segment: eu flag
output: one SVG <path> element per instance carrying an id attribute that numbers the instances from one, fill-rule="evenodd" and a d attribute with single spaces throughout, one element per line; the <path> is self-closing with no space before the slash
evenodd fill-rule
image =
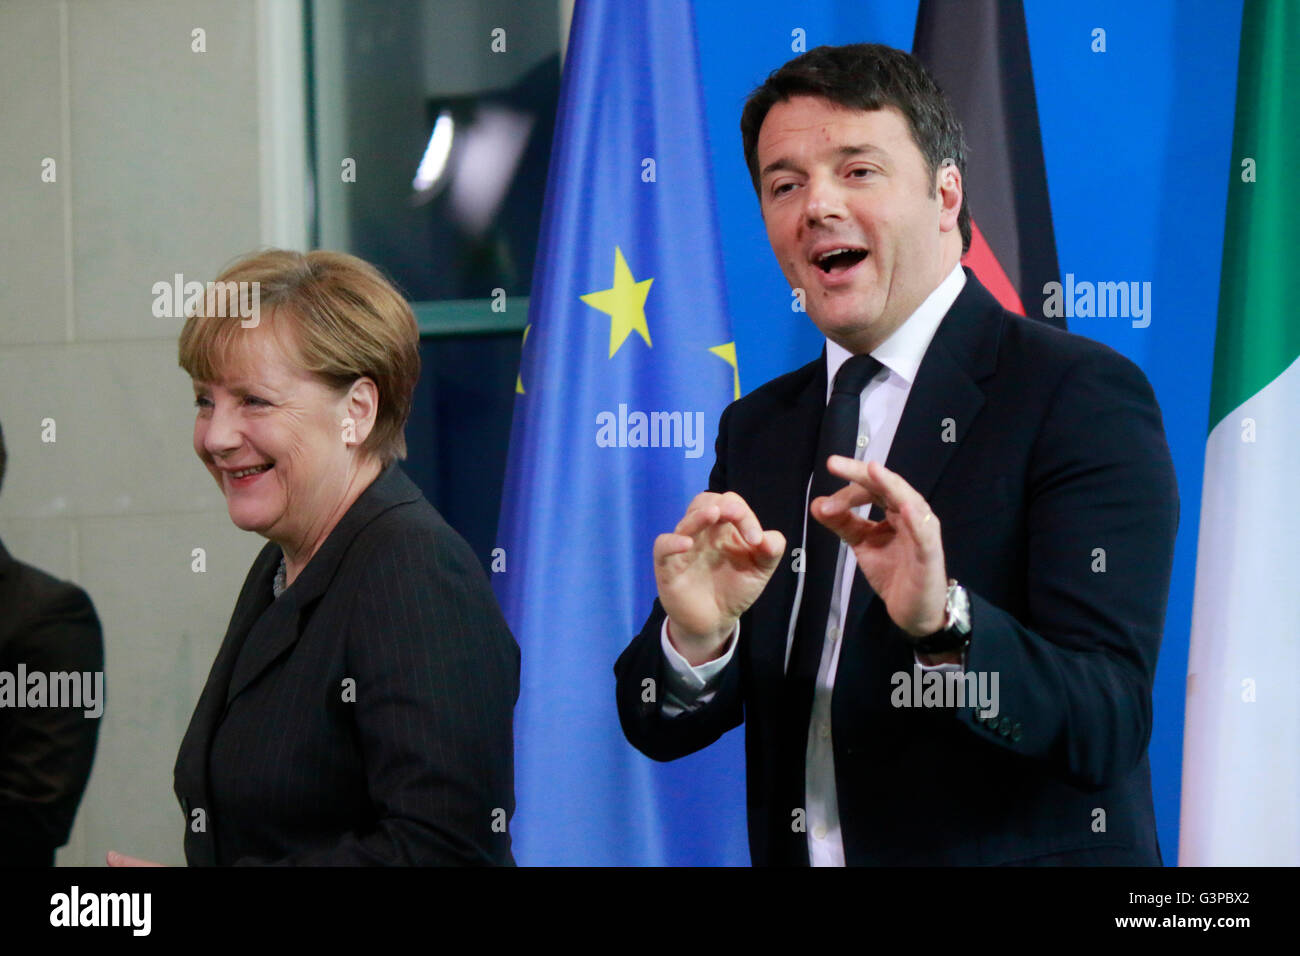
<path id="1" fill-rule="evenodd" d="M 516 859 L 523 865 L 747 865 L 742 739 L 735 730 L 706 750 L 670 764 L 657 764 L 635 751 L 622 736 L 615 703 L 613 662 L 642 626 L 656 596 L 652 552 L 655 536 L 673 529 L 693 496 L 707 487 L 719 414 L 740 393 L 735 351 L 726 311 L 691 9 L 688 0 L 658 0 L 649 4 L 578 0 L 564 72 L 515 411 L 500 525 L 497 594 L 522 651 L 522 689 L 516 713 L 516 815 L 511 828 Z"/>

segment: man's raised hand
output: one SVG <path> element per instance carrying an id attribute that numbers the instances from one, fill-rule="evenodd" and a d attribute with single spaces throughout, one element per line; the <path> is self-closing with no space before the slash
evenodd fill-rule
<path id="1" fill-rule="evenodd" d="M 654 561 L 659 597 L 669 619 L 669 639 L 690 664 L 695 665 L 719 657 L 740 616 L 756 601 L 781 560 L 786 538 L 776 530 L 764 531 L 748 504 L 738 494 L 704 492 L 694 498 L 674 532 L 660 535 L 654 544 Z"/>
<path id="2" fill-rule="evenodd" d="M 851 546 L 863 574 L 885 604 L 890 617 L 900 628 L 914 637 L 930 635 L 941 629 L 946 616 L 947 577 L 939 522 L 925 501 L 903 478 L 876 462 L 864 462 L 841 456 L 830 456 L 827 470 L 850 483 L 833 495 L 814 499 L 810 506 L 813 516 Z M 886 514 L 880 522 L 857 517 L 851 509 L 868 504 L 879 504 Z"/>

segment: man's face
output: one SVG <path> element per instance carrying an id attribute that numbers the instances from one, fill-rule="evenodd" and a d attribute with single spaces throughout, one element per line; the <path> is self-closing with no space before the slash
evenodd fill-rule
<path id="1" fill-rule="evenodd" d="M 867 112 L 847 109 L 817 97 L 799 96 L 773 106 L 764 119 L 757 142 L 761 209 L 772 249 L 791 288 L 802 289 L 808 315 L 825 336 L 854 352 L 871 351 L 904 322 L 955 265 L 960 256 L 960 240 L 954 238 L 961 195 L 960 176 L 954 165 L 939 169 L 940 190 L 936 193 L 923 156 L 911 137 L 905 117 L 893 107 Z"/>

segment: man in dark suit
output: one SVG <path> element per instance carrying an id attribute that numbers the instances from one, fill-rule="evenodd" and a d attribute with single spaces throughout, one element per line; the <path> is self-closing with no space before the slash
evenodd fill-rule
<path id="1" fill-rule="evenodd" d="M 97 686 L 102 694 L 103 648 L 100 624 L 91 601 L 83 590 L 12 558 L 0 542 L 0 866 L 52 866 L 56 849 L 66 843 L 93 764 L 103 700 L 79 701 L 74 705 L 47 697 L 42 706 L 28 706 L 32 675 L 43 674 L 47 695 L 57 686 L 70 687 L 66 680 L 50 681 L 51 674 L 76 675 L 81 686 L 95 687 L 80 680 L 83 675 L 101 675 Z M 5 476 L 7 454 L 0 431 L 0 489 Z"/>
<path id="2" fill-rule="evenodd" d="M 748 100 L 742 121 L 747 156 L 773 252 L 828 344 L 821 358 L 758 389 L 723 412 L 709 487 L 653 549 L 659 597 L 647 623 L 616 664 L 619 716 L 629 742 L 661 761 L 692 753 L 745 722 L 750 849 L 755 864 L 1159 864 L 1146 749 L 1151 727 L 1151 695 L 1177 525 L 1177 491 L 1158 406 L 1143 373 L 1109 348 L 1006 312 L 959 262 L 970 241 L 961 131 L 942 95 L 912 56 L 882 46 L 813 49 L 775 72 Z"/>

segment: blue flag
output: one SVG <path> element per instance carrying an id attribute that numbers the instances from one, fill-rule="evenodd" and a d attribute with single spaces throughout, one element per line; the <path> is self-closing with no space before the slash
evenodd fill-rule
<path id="1" fill-rule="evenodd" d="M 498 540 L 505 568 L 494 575 L 498 598 L 522 650 L 522 689 L 515 717 L 517 813 L 511 826 L 516 860 L 523 865 L 747 865 L 742 733 L 734 730 L 706 750 L 668 764 L 654 763 L 625 742 L 617 716 L 613 662 L 644 624 L 656 594 L 652 550 L 656 535 L 673 530 L 693 496 L 707 488 L 719 415 L 739 393 L 737 363 L 726 307 L 689 0 L 657 0 L 653 5 L 579 0 L 575 10 L 563 79 L 513 425 Z"/>

